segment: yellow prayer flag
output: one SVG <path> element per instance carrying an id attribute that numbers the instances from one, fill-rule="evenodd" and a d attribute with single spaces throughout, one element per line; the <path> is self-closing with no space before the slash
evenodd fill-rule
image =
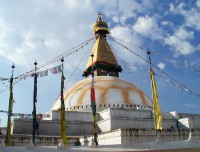
<path id="1" fill-rule="evenodd" d="M 152 89 L 153 101 L 154 109 L 154 113 L 155 119 L 154 117 L 155 121 L 155 129 L 158 130 L 162 130 L 162 116 L 159 105 L 158 101 L 158 97 L 156 83 L 154 77 L 154 73 L 151 67 L 150 66 L 150 71 L 151 83 Z"/>

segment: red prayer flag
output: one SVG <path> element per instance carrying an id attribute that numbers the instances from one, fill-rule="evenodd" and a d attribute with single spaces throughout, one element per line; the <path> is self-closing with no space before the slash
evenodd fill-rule
<path id="1" fill-rule="evenodd" d="M 91 102 L 95 102 L 95 92 L 94 88 L 91 88 Z"/>

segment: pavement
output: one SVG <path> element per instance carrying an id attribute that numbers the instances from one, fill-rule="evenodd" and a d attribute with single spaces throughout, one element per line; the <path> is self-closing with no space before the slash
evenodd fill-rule
<path id="1" fill-rule="evenodd" d="M 184 140 L 186 141 L 181 141 L 161 142 L 155 142 L 143 143 L 131 145 L 103 145 L 88 147 L 90 146 L 72 146 L 68 147 L 60 146 L 24 146 L 6 147 L 0 146 L 0 152 L 65 152 L 114 152 L 200 152 L 200 141 L 190 141 Z"/>

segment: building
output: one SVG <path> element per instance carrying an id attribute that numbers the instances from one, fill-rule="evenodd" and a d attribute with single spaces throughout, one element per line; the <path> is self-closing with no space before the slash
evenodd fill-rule
<path id="1" fill-rule="evenodd" d="M 92 143 L 93 125 L 93 119 L 91 109 L 90 93 L 91 85 L 91 80 L 90 76 L 92 65 L 95 69 L 94 73 L 95 77 L 95 93 L 96 97 L 98 133 L 99 133 L 98 138 L 100 145 L 113 145 L 117 144 L 126 145 L 131 145 L 137 143 L 142 143 L 156 140 L 157 133 L 154 129 L 154 117 L 152 101 L 144 92 L 132 84 L 119 78 L 119 72 L 122 72 L 122 68 L 118 63 L 106 39 L 106 35 L 110 33 L 107 24 L 103 19 L 101 14 L 99 14 L 96 22 L 94 23 L 93 30 L 96 40 L 92 52 L 94 56 L 93 59 L 89 58 L 85 71 L 83 72 L 83 76 L 87 77 L 70 88 L 64 93 L 66 116 L 67 135 L 71 145 L 89 145 Z M 169 113 L 162 111 L 163 121 L 163 131 L 160 133 L 163 139 L 163 140 L 170 141 L 184 140 L 188 139 L 190 131 L 192 130 L 193 135 L 196 139 L 200 139 L 200 115 L 184 114 L 179 114 L 175 112 Z M 60 137 L 60 99 L 58 99 L 47 114 L 49 114 L 50 118 L 44 118 L 39 120 L 39 135 L 36 139 L 36 145 L 57 145 Z M 29 142 L 31 142 L 32 128 L 32 119 L 24 118 L 16 118 L 13 120 L 12 133 L 14 139 L 13 145 L 25 145 Z"/>

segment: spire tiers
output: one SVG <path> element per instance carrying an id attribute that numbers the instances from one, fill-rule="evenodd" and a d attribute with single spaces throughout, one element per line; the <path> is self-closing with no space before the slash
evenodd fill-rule
<path id="1" fill-rule="evenodd" d="M 98 20 L 94 23 L 93 30 L 93 31 L 96 37 L 96 41 L 91 54 L 95 55 L 94 56 L 93 58 L 94 74 L 96 76 L 112 76 L 119 77 L 119 72 L 123 71 L 122 70 L 120 65 L 118 65 L 117 61 L 106 39 L 106 34 L 109 34 L 108 26 L 106 22 L 104 22 L 103 18 L 101 13 L 99 13 L 97 19 Z M 86 68 L 87 69 L 83 72 L 83 76 L 88 77 L 86 76 L 90 75 L 92 66 L 92 60 L 93 59 L 89 58 Z"/>

